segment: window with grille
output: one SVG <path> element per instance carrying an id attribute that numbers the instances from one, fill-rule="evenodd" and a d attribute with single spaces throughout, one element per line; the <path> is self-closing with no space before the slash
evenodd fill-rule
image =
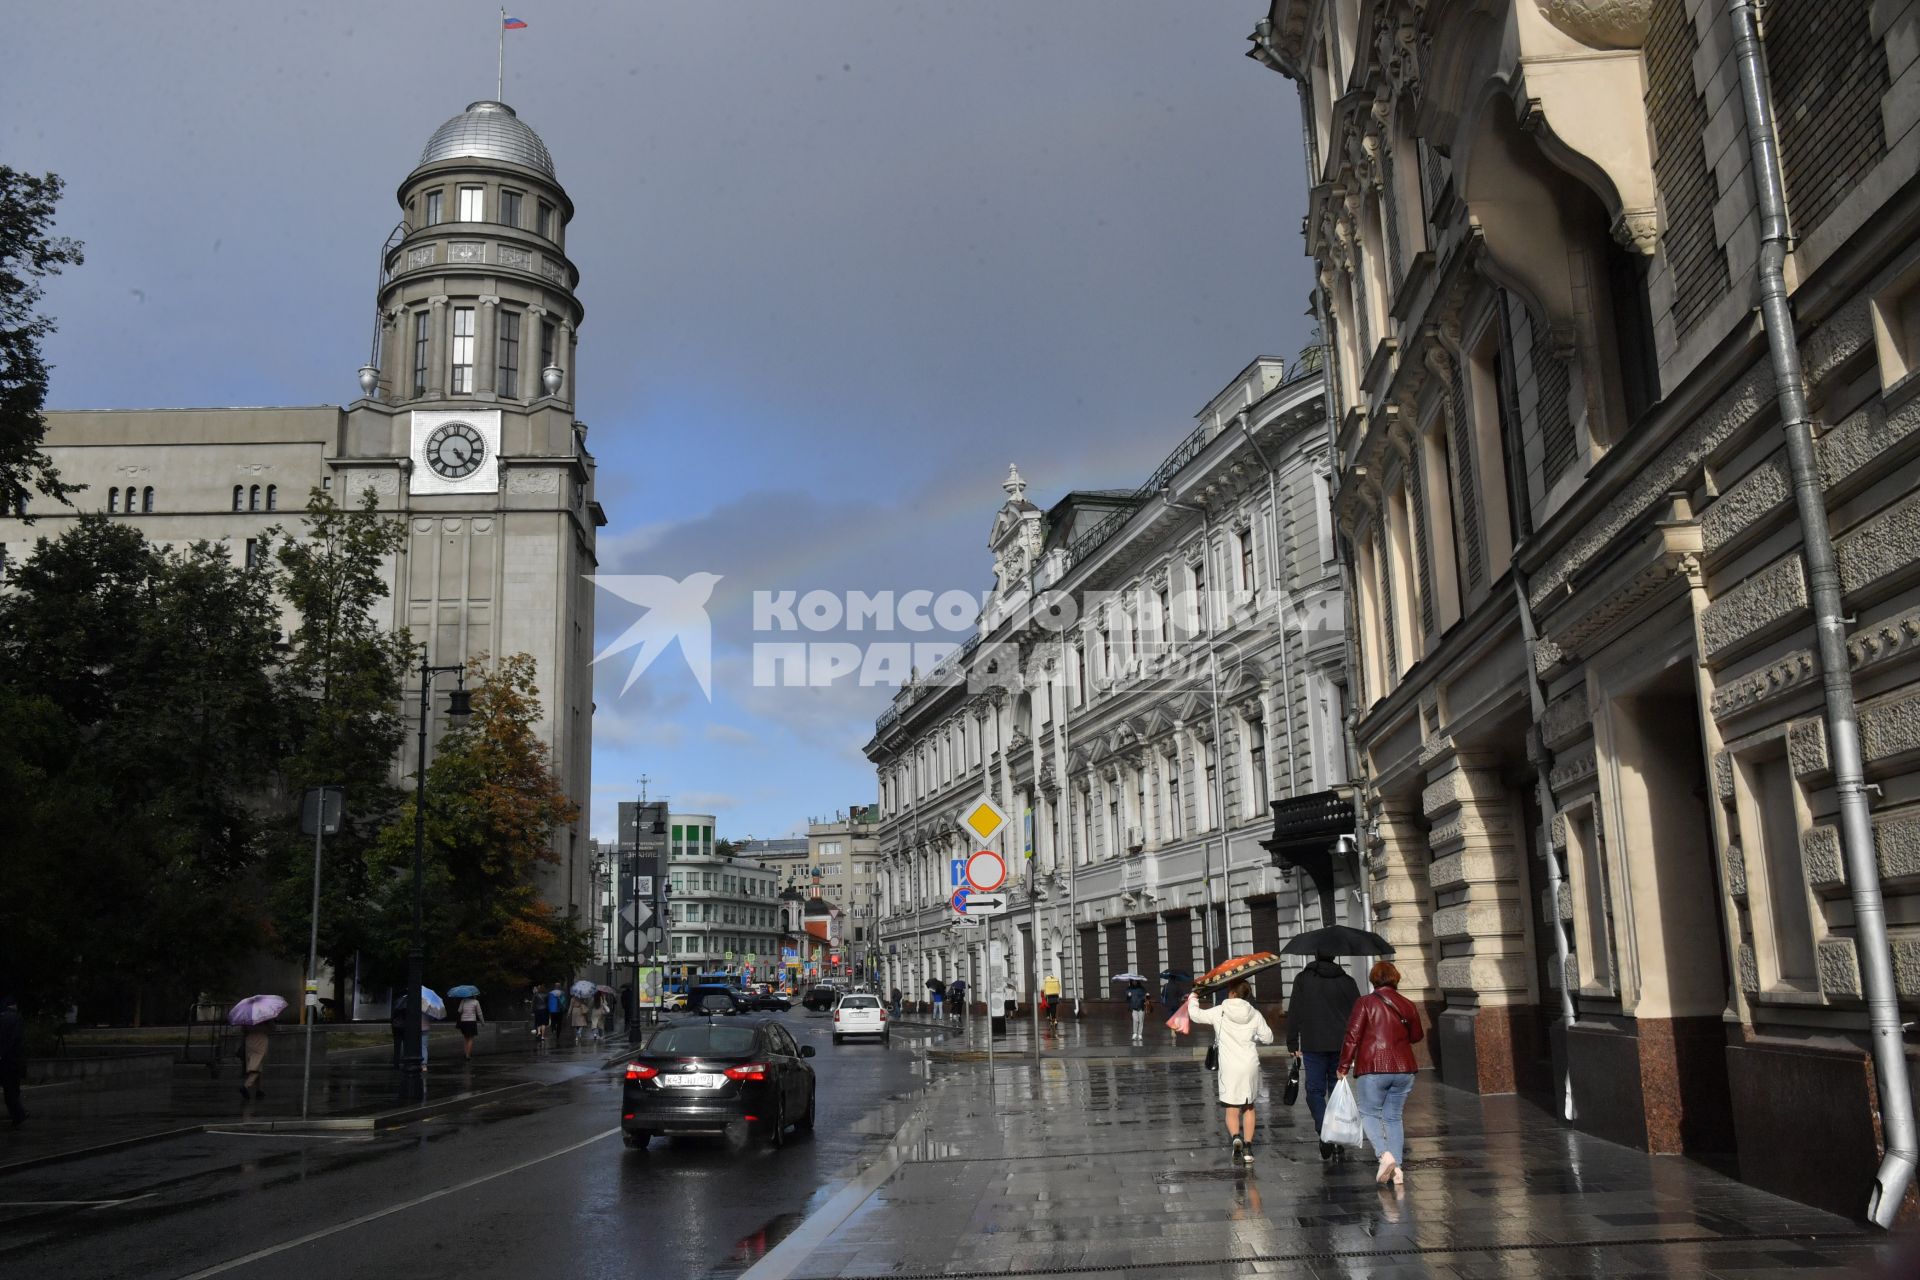
<path id="1" fill-rule="evenodd" d="M 520 335 L 520 313 L 502 310 L 499 314 L 497 392 L 504 397 L 518 397 L 518 386 Z"/>
<path id="2" fill-rule="evenodd" d="M 474 389 L 474 331 L 475 312 L 473 307 L 458 307 L 453 310 L 452 351 L 450 391 L 459 394 L 470 394 Z"/>

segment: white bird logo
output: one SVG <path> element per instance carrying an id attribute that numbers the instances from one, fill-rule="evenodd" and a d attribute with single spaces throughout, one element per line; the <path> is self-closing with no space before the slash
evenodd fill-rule
<path id="1" fill-rule="evenodd" d="M 679 581 L 663 575 L 584 575 L 598 586 L 646 610 L 622 635 L 594 657 L 593 664 L 638 645 L 639 650 L 620 693 L 625 694 L 659 655 L 677 639 L 687 664 L 711 703 L 711 622 L 704 609 L 722 575 L 698 571 Z"/>

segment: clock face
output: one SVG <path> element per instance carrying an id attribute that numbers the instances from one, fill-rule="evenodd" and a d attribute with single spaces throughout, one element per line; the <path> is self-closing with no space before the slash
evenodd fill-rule
<path id="1" fill-rule="evenodd" d="M 427 440 L 424 449 L 425 460 L 434 472 L 447 479 L 458 480 L 472 475 L 480 468 L 485 456 L 485 440 L 475 428 L 463 422 L 450 422 L 435 429 Z"/>

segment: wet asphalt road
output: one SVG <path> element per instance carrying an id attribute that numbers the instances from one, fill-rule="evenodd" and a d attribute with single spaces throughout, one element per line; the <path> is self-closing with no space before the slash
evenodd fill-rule
<path id="1" fill-rule="evenodd" d="M 818 1130 L 776 1152 L 757 1141 L 738 1151 L 713 1138 L 656 1139 L 646 1151 L 626 1150 L 618 1134 L 618 1073 L 594 1073 L 386 1134 L 199 1134 L 0 1178 L 0 1274 L 86 1277 L 219 1275 L 268 1278 L 476 1276 L 687 1277 L 736 1274 L 757 1259 L 832 1191 L 835 1178 L 893 1136 L 927 1077 L 919 1039 L 902 1031 L 888 1048 L 869 1042 L 832 1045 L 826 1016 L 795 1011 L 783 1017 L 800 1042 L 817 1047 Z"/>

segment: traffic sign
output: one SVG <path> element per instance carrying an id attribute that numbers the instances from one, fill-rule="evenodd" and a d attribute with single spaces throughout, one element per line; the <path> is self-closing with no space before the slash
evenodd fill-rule
<path id="1" fill-rule="evenodd" d="M 623 936 L 622 947 L 622 954 L 630 957 L 643 955 L 662 939 L 662 930 L 656 925 L 649 925 L 642 928 L 627 931 Z"/>
<path id="2" fill-rule="evenodd" d="M 1001 893 L 974 892 L 969 894 L 960 908 L 962 915 L 969 917 L 983 917 L 1004 914 L 1011 900 L 1009 895 Z"/>
<path id="3" fill-rule="evenodd" d="M 976 915 L 958 914 L 949 923 L 965 927 L 983 927 L 986 921 L 986 916 Z"/>
<path id="4" fill-rule="evenodd" d="M 631 928 L 642 928 L 649 924 L 654 916 L 650 905 L 641 901 L 632 901 L 622 908 L 620 915 L 622 922 Z"/>
<path id="5" fill-rule="evenodd" d="M 971 855 L 967 861 L 966 873 L 968 885 L 975 890 L 988 891 L 999 889 L 1006 881 L 1006 865 L 1000 855 L 990 850 L 981 850 Z"/>
<path id="6" fill-rule="evenodd" d="M 990 798 L 983 796 L 960 816 L 960 825 L 980 842 L 988 841 L 1007 824 L 1007 816 Z"/>
<path id="7" fill-rule="evenodd" d="M 966 909 L 966 902 L 969 896 L 974 891 L 969 888 L 960 888 L 951 895 L 950 905 L 956 913 L 964 914 Z"/>
<path id="8" fill-rule="evenodd" d="M 954 888 L 960 888 L 967 886 L 966 873 L 966 860 L 962 858 L 954 858 L 949 860 L 950 886 Z"/>

